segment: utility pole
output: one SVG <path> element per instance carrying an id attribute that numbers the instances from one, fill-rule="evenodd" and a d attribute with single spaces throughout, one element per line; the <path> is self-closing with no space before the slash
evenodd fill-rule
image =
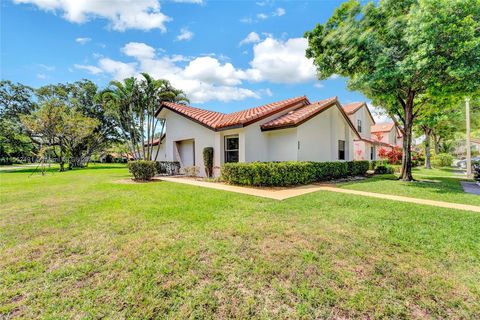
<path id="1" fill-rule="evenodd" d="M 471 177 L 472 173 L 471 152 L 471 147 L 470 126 L 470 104 L 469 106 L 470 98 L 468 97 L 465 98 L 466 108 L 466 155 L 467 177 Z"/>

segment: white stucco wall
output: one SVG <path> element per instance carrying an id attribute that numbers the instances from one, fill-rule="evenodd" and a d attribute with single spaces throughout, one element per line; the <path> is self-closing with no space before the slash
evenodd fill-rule
<path id="1" fill-rule="evenodd" d="M 287 129 L 277 130 L 263 132 L 262 134 L 266 136 L 268 141 L 267 154 L 267 161 L 294 161 L 298 160 L 298 145 L 297 128 L 291 128 Z"/>
<path id="2" fill-rule="evenodd" d="M 160 118 L 166 118 L 166 136 L 164 144 L 164 155 L 163 160 L 170 161 L 176 161 L 177 159 L 175 151 L 175 143 L 178 141 L 194 139 L 195 141 L 195 165 L 199 167 L 200 175 L 204 175 L 203 154 L 203 149 L 206 147 L 214 147 L 215 141 L 215 132 L 201 125 L 167 109 L 163 109 L 159 115 Z"/>
<path id="3" fill-rule="evenodd" d="M 175 152 L 176 142 L 193 139 L 195 143 L 195 165 L 199 167 L 200 175 L 204 175 L 203 157 L 202 153 L 205 147 L 214 147 L 214 167 L 220 167 L 224 162 L 224 142 L 225 136 L 238 135 L 239 139 L 239 162 L 268 161 L 338 161 L 338 140 L 345 140 L 346 154 L 346 160 L 353 160 L 354 155 L 353 132 L 346 120 L 336 106 L 334 106 L 316 116 L 295 128 L 282 129 L 261 132 L 260 125 L 280 116 L 279 114 L 263 119 L 246 127 L 220 131 L 215 132 L 187 118 L 167 109 L 163 109 L 159 116 L 166 119 L 166 138 L 161 147 L 159 156 L 157 160 L 176 161 L 177 157 Z M 218 175 L 220 170 L 216 169 L 213 174 Z M 284 114 L 292 109 L 281 112 Z M 187 144 L 181 144 L 187 148 Z"/>

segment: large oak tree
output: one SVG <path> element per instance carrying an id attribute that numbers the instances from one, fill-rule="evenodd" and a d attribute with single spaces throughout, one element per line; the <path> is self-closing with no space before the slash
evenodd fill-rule
<path id="1" fill-rule="evenodd" d="M 412 126 L 425 101 L 424 95 L 468 95 L 479 91 L 480 85 L 480 0 L 387 0 L 361 5 L 360 1 L 352 0 L 341 5 L 326 23 L 317 25 L 314 29 L 305 34 L 309 44 L 306 54 L 308 58 L 313 58 L 318 71 L 318 78 L 324 79 L 336 74 L 347 77 L 349 89 L 360 91 L 376 105 L 383 107 L 399 126 L 404 136 L 401 179 L 407 181 L 413 180 L 411 169 Z"/>

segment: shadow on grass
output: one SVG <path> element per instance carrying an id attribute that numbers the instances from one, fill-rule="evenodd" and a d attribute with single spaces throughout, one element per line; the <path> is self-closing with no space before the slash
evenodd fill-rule
<path id="1" fill-rule="evenodd" d="M 90 164 L 84 168 L 77 168 L 69 169 L 66 166 L 65 172 L 72 172 L 92 170 L 113 169 L 118 169 L 127 168 L 126 164 Z M 31 166 L 20 168 L 13 166 L 11 169 L 4 167 L 0 170 L 0 174 L 19 173 L 28 173 L 41 174 L 42 170 L 41 166 Z M 45 173 L 60 173 L 58 164 L 55 164 L 50 166 L 46 166 Z"/>
<path id="2" fill-rule="evenodd" d="M 341 185 L 342 187 L 346 187 L 356 185 L 362 185 L 366 186 L 361 190 L 383 193 L 395 194 L 395 190 L 403 189 L 407 191 L 411 192 L 412 196 L 431 193 L 444 194 L 465 194 L 459 179 L 433 175 L 426 178 L 421 177 L 421 175 L 414 177 L 416 181 L 409 182 L 401 181 L 393 174 L 387 174 L 385 175 L 379 175 L 362 180 L 349 182 Z M 372 186 L 369 191 L 368 185 Z"/>

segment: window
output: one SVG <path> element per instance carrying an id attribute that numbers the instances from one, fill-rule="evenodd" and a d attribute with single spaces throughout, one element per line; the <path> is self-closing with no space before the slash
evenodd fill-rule
<path id="1" fill-rule="evenodd" d="M 338 140 L 338 159 L 341 160 L 345 160 L 345 141 L 343 140 Z"/>
<path id="2" fill-rule="evenodd" d="M 226 136 L 225 139 L 224 143 L 225 157 L 225 163 L 234 162 L 238 162 L 239 160 L 239 140 L 238 136 Z"/>
<path id="3" fill-rule="evenodd" d="M 362 131 L 362 122 L 359 118 L 359 120 L 357 120 L 357 129 L 360 134 Z"/>
<path id="4" fill-rule="evenodd" d="M 372 146 L 370 152 L 371 150 L 370 155 L 370 160 L 376 160 L 374 159 L 375 157 L 375 148 L 376 147 Z"/>

